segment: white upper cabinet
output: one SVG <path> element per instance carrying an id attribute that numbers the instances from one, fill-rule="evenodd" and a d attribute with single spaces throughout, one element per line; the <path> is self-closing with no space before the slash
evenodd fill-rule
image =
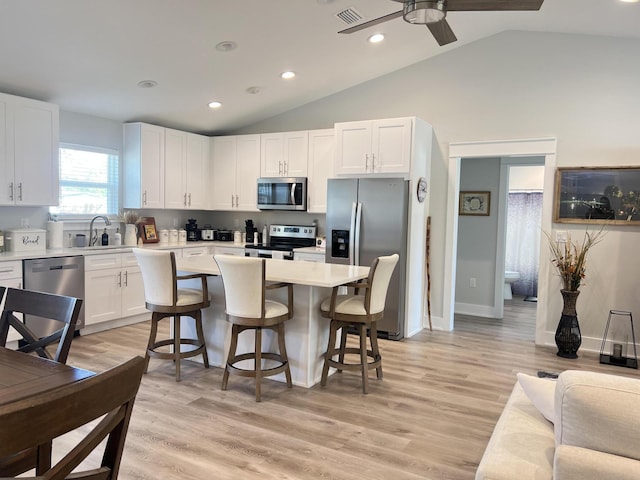
<path id="1" fill-rule="evenodd" d="M 307 166 L 308 152 L 308 131 L 297 131 L 295 132 L 284 132 L 261 135 L 260 174 L 263 177 L 306 177 L 308 170 Z"/>
<path id="2" fill-rule="evenodd" d="M 209 167 L 209 138 L 205 136 L 189 133 L 187 135 L 186 175 L 186 185 L 185 190 L 187 193 L 187 208 L 203 210 L 207 208 L 208 202 L 208 198 L 207 183 Z"/>
<path id="3" fill-rule="evenodd" d="M 335 138 L 334 129 L 311 130 L 309 133 L 308 186 L 307 184 L 308 204 L 307 208 L 309 213 L 326 213 L 327 189 L 327 179 L 332 176 L 335 153 Z"/>
<path id="4" fill-rule="evenodd" d="M 210 141 L 211 175 L 211 183 L 212 187 L 210 208 L 214 210 L 228 210 L 257 211 L 257 179 L 260 175 L 260 135 L 239 135 L 235 136 L 212 137 Z"/>
<path id="5" fill-rule="evenodd" d="M 164 207 L 174 209 L 205 209 L 207 205 L 205 194 L 205 185 L 208 169 L 208 138 L 203 136 L 171 129 L 165 129 L 165 194 Z"/>
<path id="6" fill-rule="evenodd" d="M 181 209 L 186 208 L 187 204 L 186 181 L 186 164 L 187 136 L 186 132 L 165 128 L 164 136 L 165 140 L 165 187 L 164 208 Z"/>
<path id="7" fill-rule="evenodd" d="M 128 208 L 164 208 L 165 188 L 165 128 L 142 123 L 129 123 L 124 125 L 124 198 L 123 207 Z"/>
<path id="8" fill-rule="evenodd" d="M 57 105 L 10 95 L 0 94 L 0 180 L 1 184 L 0 197 L 0 204 L 5 205 L 35 206 L 44 205 L 57 205 L 59 197 L 59 111 Z"/>
<path id="9" fill-rule="evenodd" d="M 336 151 L 335 162 L 335 175 L 387 174 L 409 174 L 411 164 L 412 118 L 396 118 L 391 119 L 338 123 L 335 124 Z"/>

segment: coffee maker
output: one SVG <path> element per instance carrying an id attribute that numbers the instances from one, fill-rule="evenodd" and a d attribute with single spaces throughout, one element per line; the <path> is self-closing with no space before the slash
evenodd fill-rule
<path id="1" fill-rule="evenodd" d="M 200 231 L 197 226 L 196 219 L 188 219 L 188 222 L 185 226 L 187 241 L 200 241 Z"/>

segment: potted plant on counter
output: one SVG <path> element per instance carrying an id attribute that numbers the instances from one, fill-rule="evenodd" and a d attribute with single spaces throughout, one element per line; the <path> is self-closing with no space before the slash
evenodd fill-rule
<path id="1" fill-rule="evenodd" d="M 128 246 L 133 246 L 137 245 L 137 225 L 140 220 L 140 216 L 135 212 L 130 210 L 128 211 L 124 211 L 120 216 L 121 222 L 125 223 L 125 231 L 123 243 Z"/>

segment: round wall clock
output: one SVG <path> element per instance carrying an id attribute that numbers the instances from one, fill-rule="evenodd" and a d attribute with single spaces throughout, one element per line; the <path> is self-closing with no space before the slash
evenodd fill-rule
<path id="1" fill-rule="evenodd" d="M 424 202 L 425 198 L 426 198 L 427 188 L 427 183 L 425 178 L 421 177 L 418 181 L 417 186 L 417 198 L 419 202 Z"/>

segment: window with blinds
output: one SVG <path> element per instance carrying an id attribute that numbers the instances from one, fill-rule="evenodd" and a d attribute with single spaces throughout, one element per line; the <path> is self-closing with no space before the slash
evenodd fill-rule
<path id="1" fill-rule="evenodd" d="M 77 217 L 90 216 L 98 214 L 111 215 L 117 215 L 119 211 L 119 156 L 116 150 L 95 147 L 65 144 L 60 144 L 59 153 L 60 187 L 59 206 L 50 207 L 50 214 L 65 217 Z"/>

